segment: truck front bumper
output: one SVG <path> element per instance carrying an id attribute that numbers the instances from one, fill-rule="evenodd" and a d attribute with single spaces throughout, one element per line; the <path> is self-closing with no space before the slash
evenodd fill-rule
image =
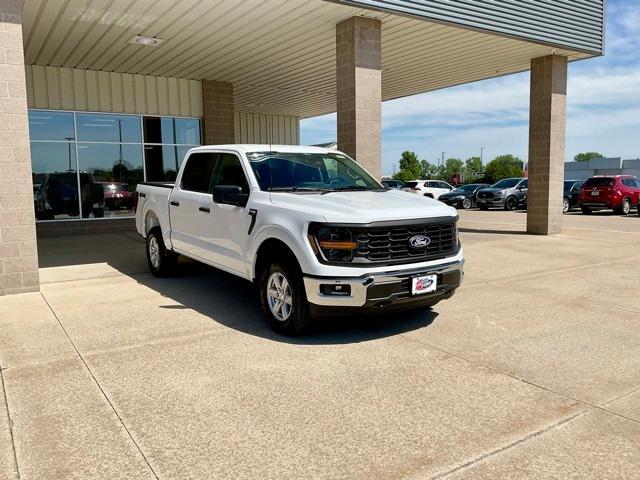
<path id="1" fill-rule="evenodd" d="M 357 277 L 327 277 L 305 276 L 304 281 L 307 299 L 311 305 L 312 313 L 319 315 L 324 313 L 332 315 L 342 312 L 347 313 L 353 309 L 378 310 L 385 310 L 411 308 L 422 306 L 430 306 L 445 298 L 449 298 L 459 286 L 463 278 L 463 269 L 464 259 L 433 266 L 416 269 L 367 274 Z M 416 295 L 411 294 L 412 278 L 432 274 L 437 274 L 437 287 L 434 292 Z M 340 285 L 340 289 L 331 288 Z M 331 294 L 322 293 L 331 290 Z"/>

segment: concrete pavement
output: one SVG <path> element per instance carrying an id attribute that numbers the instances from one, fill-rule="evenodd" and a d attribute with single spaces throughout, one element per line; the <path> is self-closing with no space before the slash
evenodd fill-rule
<path id="1" fill-rule="evenodd" d="M 102 235 L 40 241 L 42 293 L 0 298 L 0 363 L 3 393 L 0 397 L 0 478 L 43 479 L 89 478 L 228 479 L 390 479 L 637 478 L 640 470 L 640 284 L 640 217 L 566 215 L 564 234 L 552 237 L 523 236 L 525 215 L 516 212 L 460 212 L 463 243 L 467 259 L 465 283 L 458 293 L 432 310 L 375 318 L 329 321 L 298 340 L 280 337 L 267 330 L 249 284 L 225 274 L 187 261 L 176 278 L 157 279 L 148 274 L 142 245 L 134 235 Z"/>

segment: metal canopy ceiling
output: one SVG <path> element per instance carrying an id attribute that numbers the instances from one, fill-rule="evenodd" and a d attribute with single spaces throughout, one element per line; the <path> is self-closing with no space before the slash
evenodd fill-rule
<path id="1" fill-rule="evenodd" d="M 552 47 L 451 26 L 317 0 L 119 0 L 24 0 L 25 62 L 32 65 L 55 66 L 194 79 L 212 79 L 234 83 L 236 108 L 241 111 L 265 112 L 308 117 L 335 111 L 335 24 L 356 14 L 379 18 L 382 22 L 383 99 L 387 100 L 529 69 L 530 59 L 552 53 Z M 154 47 L 128 43 L 136 34 L 160 38 L 164 41 Z M 572 60 L 589 57 L 589 53 L 557 49 L 554 52 L 569 56 Z"/>

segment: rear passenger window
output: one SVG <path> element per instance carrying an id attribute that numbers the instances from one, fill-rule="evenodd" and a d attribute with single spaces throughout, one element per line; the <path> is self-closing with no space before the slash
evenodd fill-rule
<path id="1" fill-rule="evenodd" d="M 217 154 L 209 152 L 202 153 L 194 153 L 190 155 L 184 169 L 181 181 L 181 188 L 185 190 L 204 193 L 210 192 L 210 185 Z"/>

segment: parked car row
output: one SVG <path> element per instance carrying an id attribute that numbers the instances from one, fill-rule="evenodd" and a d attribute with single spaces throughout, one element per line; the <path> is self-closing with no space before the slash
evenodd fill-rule
<path id="1" fill-rule="evenodd" d="M 481 183 L 462 185 L 454 187 L 446 182 L 437 180 L 416 180 L 405 183 L 394 179 L 383 179 L 382 183 L 386 188 L 399 189 L 436 199 L 450 206 L 466 209 L 476 207 L 482 210 L 497 208 L 508 210 L 527 209 L 528 178 L 516 177 L 501 180 L 492 185 Z M 575 208 L 580 208 L 583 214 L 589 214 L 596 210 L 610 209 L 619 214 L 627 215 L 636 206 L 640 216 L 640 179 L 630 175 L 613 175 L 609 176 L 594 176 L 584 182 L 577 180 L 564 180 L 562 211 L 566 213 Z"/>

